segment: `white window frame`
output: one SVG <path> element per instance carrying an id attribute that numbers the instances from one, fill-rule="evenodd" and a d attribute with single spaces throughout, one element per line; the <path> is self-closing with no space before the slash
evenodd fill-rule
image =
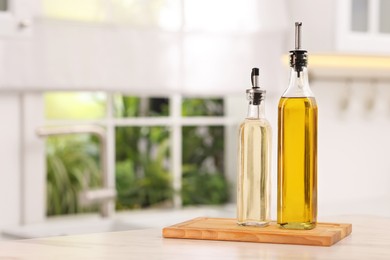
<path id="1" fill-rule="evenodd" d="M 170 146 L 171 162 L 172 186 L 174 190 L 173 200 L 174 208 L 182 208 L 181 190 L 182 184 L 182 127 L 187 126 L 222 126 L 226 128 L 236 123 L 234 119 L 223 116 L 193 116 L 185 117 L 181 115 L 182 103 L 183 96 L 179 94 L 172 94 L 163 98 L 169 98 L 169 116 L 165 117 L 138 117 L 116 118 L 113 113 L 113 97 L 114 93 L 104 92 L 107 94 L 106 111 L 106 117 L 101 119 L 83 120 L 76 119 L 62 120 L 46 120 L 44 125 L 53 126 L 59 126 L 79 124 L 97 124 L 107 129 L 107 149 L 108 177 L 110 186 L 115 188 L 115 127 L 122 127 L 163 126 L 171 128 L 170 135 L 171 144 Z M 129 95 L 126 92 L 121 94 Z M 134 96 L 140 96 L 135 93 Z M 149 97 L 156 97 L 152 95 Z"/>
<path id="2" fill-rule="evenodd" d="M 344 52 L 352 52 L 372 54 L 390 54 L 390 34 L 379 33 L 379 0 L 368 0 L 368 32 L 360 32 L 352 31 L 351 27 L 352 7 L 352 0 L 344 0 L 342 1 L 337 1 L 338 7 L 337 11 L 336 34 L 336 50 Z"/>

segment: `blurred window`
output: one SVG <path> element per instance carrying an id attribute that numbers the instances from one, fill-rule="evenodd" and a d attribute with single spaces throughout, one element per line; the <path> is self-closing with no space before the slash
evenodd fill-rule
<path id="1" fill-rule="evenodd" d="M 388 15 L 390 11 L 390 0 L 351 0 L 351 30 L 355 32 L 365 32 L 373 34 L 377 33 L 390 34 L 390 16 Z"/>
<path id="2" fill-rule="evenodd" d="M 209 99 L 211 98 L 185 98 L 183 99 L 182 108 L 182 116 L 223 116 L 224 114 L 224 104 L 223 99 L 219 98 Z"/>
<path id="3" fill-rule="evenodd" d="M 351 23 L 351 27 L 352 31 L 365 32 L 368 30 L 368 0 L 353 0 L 352 3 L 352 14 L 351 19 L 352 17 Z"/>
<path id="4" fill-rule="evenodd" d="M 134 26 L 141 28 L 145 28 L 156 27 L 169 30 L 178 30 L 181 24 L 180 7 L 180 1 L 174 0 L 108 0 L 104 1 L 100 0 L 43 0 L 43 12 L 45 16 L 50 18 L 71 20 L 91 22 L 108 23 L 117 23 Z"/>
<path id="5" fill-rule="evenodd" d="M 45 117 L 50 120 L 55 119 L 91 119 L 104 118 L 106 113 L 106 94 L 102 92 L 48 92 L 44 95 L 45 109 Z"/>
<path id="6" fill-rule="evenodd" d="M 43 0 L 42 3 L 43 10 L 43 14 L 47 17 L 59 19 L 63 19 L 83 21 L 94 22 L 101 22 L 107 19 L 108 14 L 104 4 L 107 1 L 95 0 L 65 0 L 67 1 L 59 0 Z"/>
<path id="7" fill-rule="evenodd" d="M 8 0 L 0 0 L 0 11 L 8 11 Z"/>
<path id="8" fill-rule="evenodd" d="M 337 51 L 348 52 L 356 52 L 368 54 L 377 54 L 381 55 L 386 54 L 390 54 L 389 44 L 390 36 L 390 16 L 388 15 L 390 12 L 390 0 L 346 0 L 344 1 L 337 1 L 338 9 L 338 22 L 335 26 L 336 34 L 336 47 Z"/>
<path id="9" fill-rule="evenodd" d="M 224 103 L 222 98 L 182 98 L 177 96 L 157 97 L 147 97 L 133 96 L 120 93 L 88 92 L 50 92 L 45 94 L 45 112 L 48 125 L 75 123 L 83 124 L 92 122 L 107 127 L 114 127 L 113 138 L 115 145 L 115 175 L 118 195 L 116 206 L 118 210 L 151 207 L 172 207 L 177 196 L 183 205 L 206 204 L 220 204 L 228 201 L 228 185 L 224 173 Z M 96 211 L 96 207 L 83 208 L 78 205 L 77 193 L 86 187 L 95 187 L 101 183 L 101 175 L 99 167 L 99 144 L 97 139 L 88 135 L 49 137 L 46 144 L 48 179 L 48 204 L 47 214 L 52 215 Z M 181 174 L 173 173 L 174 161 L 180 162 Z M 174 192 L 174 181 L 181 183 L 181 193 Z M 180 154 L 175 152 L 175 145 L 181 150 Z M 181 133 L 181 137 L 175 141 L 177 133 Z M 179 132 L 174 133 L 179 125 Z M 67 199 L 62 199 L 65 193 Z"/>
<path id="10" fill-rule="evenodd" d="M 220 204 L 228 202 L 228 184 L 224 174 L 224 126 L 188 126 L 182 128 L 183 134 L 183 141 L 182 145 L 183 155 L 182 194 L 183 205 L 204 204 Z"/>
<path id="11" fill-rule="evenodd" d="M 152 117 L 169 116 L 169 99 L 166 97 L 146 97 L 128 96 L 120 94 L 116 94 L 113 96 L 114 108 L 114 113 L 115 117 Z"/>
<path id="12" fill-rule="evenodd" d="M 388 0 L 381 0 L 380 3 L 380 14 L 379 27 L 379 31 L 382 33 L 390 33 L 390 1 Z"/>
<path id="13" fill-rule="evenodd" d="M 48 216 L 57 215 L 81 213 L 85 212 L 98 211 L 97 205 L 91 206 L 83 206 L 79 204 L 79 193 L 85 189 L 90 188 L 97 188 L 101 187 L 102 177 L 99 164 L 99 145 L 98 140 L 94 136 L 86 134 L 72 135 L 48 137 L 46 141 L 46 166 L 47 172 L 46 176 L 47 180 L 46 187 L 46 213 Z"/>
<path id="14" fill-rule="evenodd" d="M 117 199 L 117 209 L 124 209 L 142 208 L 160 205 L 172 205 L 172 198 L 173 194 L 172 183 L 172 176 L 170 173 L 170 145 L 169 138 L 170 129 L 166 126 L 155 126 L 153 127 L 116 127 L 115 131 L 116 147 L 116 160 L 115 165 L 116 185 L 118 194 Z"/>

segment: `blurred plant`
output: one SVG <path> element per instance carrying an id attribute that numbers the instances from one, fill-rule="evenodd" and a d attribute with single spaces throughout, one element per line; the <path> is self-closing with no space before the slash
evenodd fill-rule
<path id="1" fill-rule="evenodd" d="M 138 208 L 143 208 L 171 201 L 173 193 L 171 182 L 171 176 L 169 170 L 169 129 L 165 127 L 116 127 L 116 182 L 118 194 L 117 205 L 117 209 Z M 143 98 L 128 96 L 116 95 L 114 99 L 115 109 L 114 109 L 116 117 L 163 116 L 169 116 L 169 106 L 167 98 Z"/>
<path id="2" fill-rule="evenodd" d="M 116 182 L 118 194 L 117 205 L 117 209 L 138 208 L 143 208 L 171 201 L 173 192 L 171 182 L 171 176 L 169 172 L 169 130 L 165 127 L 118 127 L 116 130 L 116 140 L 117 144 L 116 157 Z"/>
<path id="3" fill-rule="evenodd" d="M 78 202 L 78 198 L 79 192 L 88 187 L 96 187 L 101 186 L 101 177 L 98 160 L 99 152 L 98 144 L 96 138 L 86 135 L 81 136 L 73 136 L 51 137 L 47 138 L 46 147 L 47 181 L 47 215 L 69 214 L 83 212 L 94 211 L 97 207 L 81 207 Z"/>
<path id="4" fill-rule="evenodd" d="M 143 98 L 131 96 L 124 96 L 120 94 L 114 94 L 114 113 L 116 117 L 139 117 L 156 116 L 154 117 L 163 116 L 169 116 L 169 100 L 166 98 Z"/>
<path id="5" fill-rule="evenodd" d="M 184 205 L 201 204 L 221 204 L 227 202 L 228 198 L 228 184 L 224 175 L 223 155 L 224 147 L 224 127 L 220 126 L 203 126 L 199 127 L 183 127 L 183 168 L 182 191 L 182 199 Z"/>
<path id="6" fill-rule="evenodd" d="M 116 182 L 118 195 L 116 209 L 129 209 L 171 204 L 173 193 L 171 175 L 169 171 L 170 128 L 165 127 L 116 127 Z M 101 186 L 101 177 L 99 169 L 99 149 L 97 140 L 90 136 L 69 136 L 67 137 L 52 137 L 47 139 L 47 162 L 48 176 L 47 195 L 48 215 L 75 213 L 88 211 L 94 209 L 81 207 L 78 203 L 78 193 L 86 187 L 92 187 Z M 182 197 L 184 205 L 205 204 L 220 204 L 228 201 L 228 184 L 223 174 L 224 126 L 183 127 L 183 158 Z M 169 101 L 165 98 L 143 98 L 118 95 L 114 95 L 115 117 L 169 116 Z M 223 116 L 223 99 L 193 99 L 187 98 L 182 101 L 182 116 Z"/>
<path id="7" fill-rule="evenodd" d="M 184 98 L 182 104 L 182 115 L 185 116 L 223 116 L 224 114 L 224 104 L 223 99 L 212 98 L 208 99 L 202 98 Z"/>
<path id="8" fill-rule="evenodd" d="M 184 205 L 201 204 L 221 204 L 227 202 L 229 196 L 228 191 L 229 191 L 228 184 L 224 175 L 224 126 L 199 126 L 197 127 L 183 127 L 183 168 L 182 191 L 182 199 Z M 224 116 L 224 104 L 222 99 L 184 98 L 182 105 L 182 116 Z"/>

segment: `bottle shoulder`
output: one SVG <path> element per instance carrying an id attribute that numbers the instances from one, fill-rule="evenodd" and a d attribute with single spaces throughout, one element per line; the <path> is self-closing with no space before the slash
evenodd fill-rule
<path id="1" fill-rule="evenodd" d="M 271 126 L 269 122 L 266 118 L 246 118 L 240 125 L 240 129 L 252 127 L 257 127 L 266 128 L 271 130 Z"/>
<path id="2" fill-rule="evenodd" d="M 313 98 L 315 97 L 313 92 L 312 91 L 309 86 L 305 86 L 304 88 L 298 87 L 288 87 L 283 94 L 282 97 L 291 98 Z"/>
<path id="3" fill-rule="evenodd" d="M 288 87 L 283 94 L 282 97 L 314 97 L 314 95 L 310 87 L 308 75 L 308 71 L 306 67 L 305 66 L 299 74 L 296 70 L 292 69 L 290 73 L 290 79 Z"/>

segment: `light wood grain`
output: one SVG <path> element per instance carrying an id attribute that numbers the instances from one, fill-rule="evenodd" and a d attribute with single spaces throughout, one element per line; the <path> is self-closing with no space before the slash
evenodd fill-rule
<path id="1" fill-rule="evenodd" d="M 157 260 L 165 259 L 174 260 L 188 260 L 192 259 L 213 260 L 217 259 L 232 260 L 257 259 L 278 260 L 282 259 L 295 260 L 307 260 L 311 259 L 320 260 L 339 260 L 343 259 L 364 260 L 370 259 L 381 260 L 390 260 L 390 217 L 356 216 L 347 215 L 345 216 L 322 217 L 322 219 L 331 222 L 340 222 L 353 223 L 353 233 L 332 247 L 308 246 L 277 244 L 216 241 L 208 240 L 174 239 L 163 239 L 161 233 L 161 229 L 139 230 L 83 235 L 59 237 L 0 242 L 0 259 L 54 260 L 103 260 L 107 259 L 112 260 L 138 259 Z"/>
<path id="2" fill-rule="evenodd" d="M 205 240 L 215 240 L 232 241 L 253 242 L 266 243 L 289 244 L 325 246 L 331 246 L 347 236 L 352 232 L 352 224 L 325 223 L 317 223 L 317 228 L 310 230 L 293 230 L 281 229 L 275 222 L 271 222 L 269 226 L 265 227 L 250 227 L 240 226 L 236 224 L 236 220 L 231 218 L 211 218 L 204 217 L 194 219 L 168 227 L 163 229 L 163 237 L 168 238 L 196 239 Z"/>

